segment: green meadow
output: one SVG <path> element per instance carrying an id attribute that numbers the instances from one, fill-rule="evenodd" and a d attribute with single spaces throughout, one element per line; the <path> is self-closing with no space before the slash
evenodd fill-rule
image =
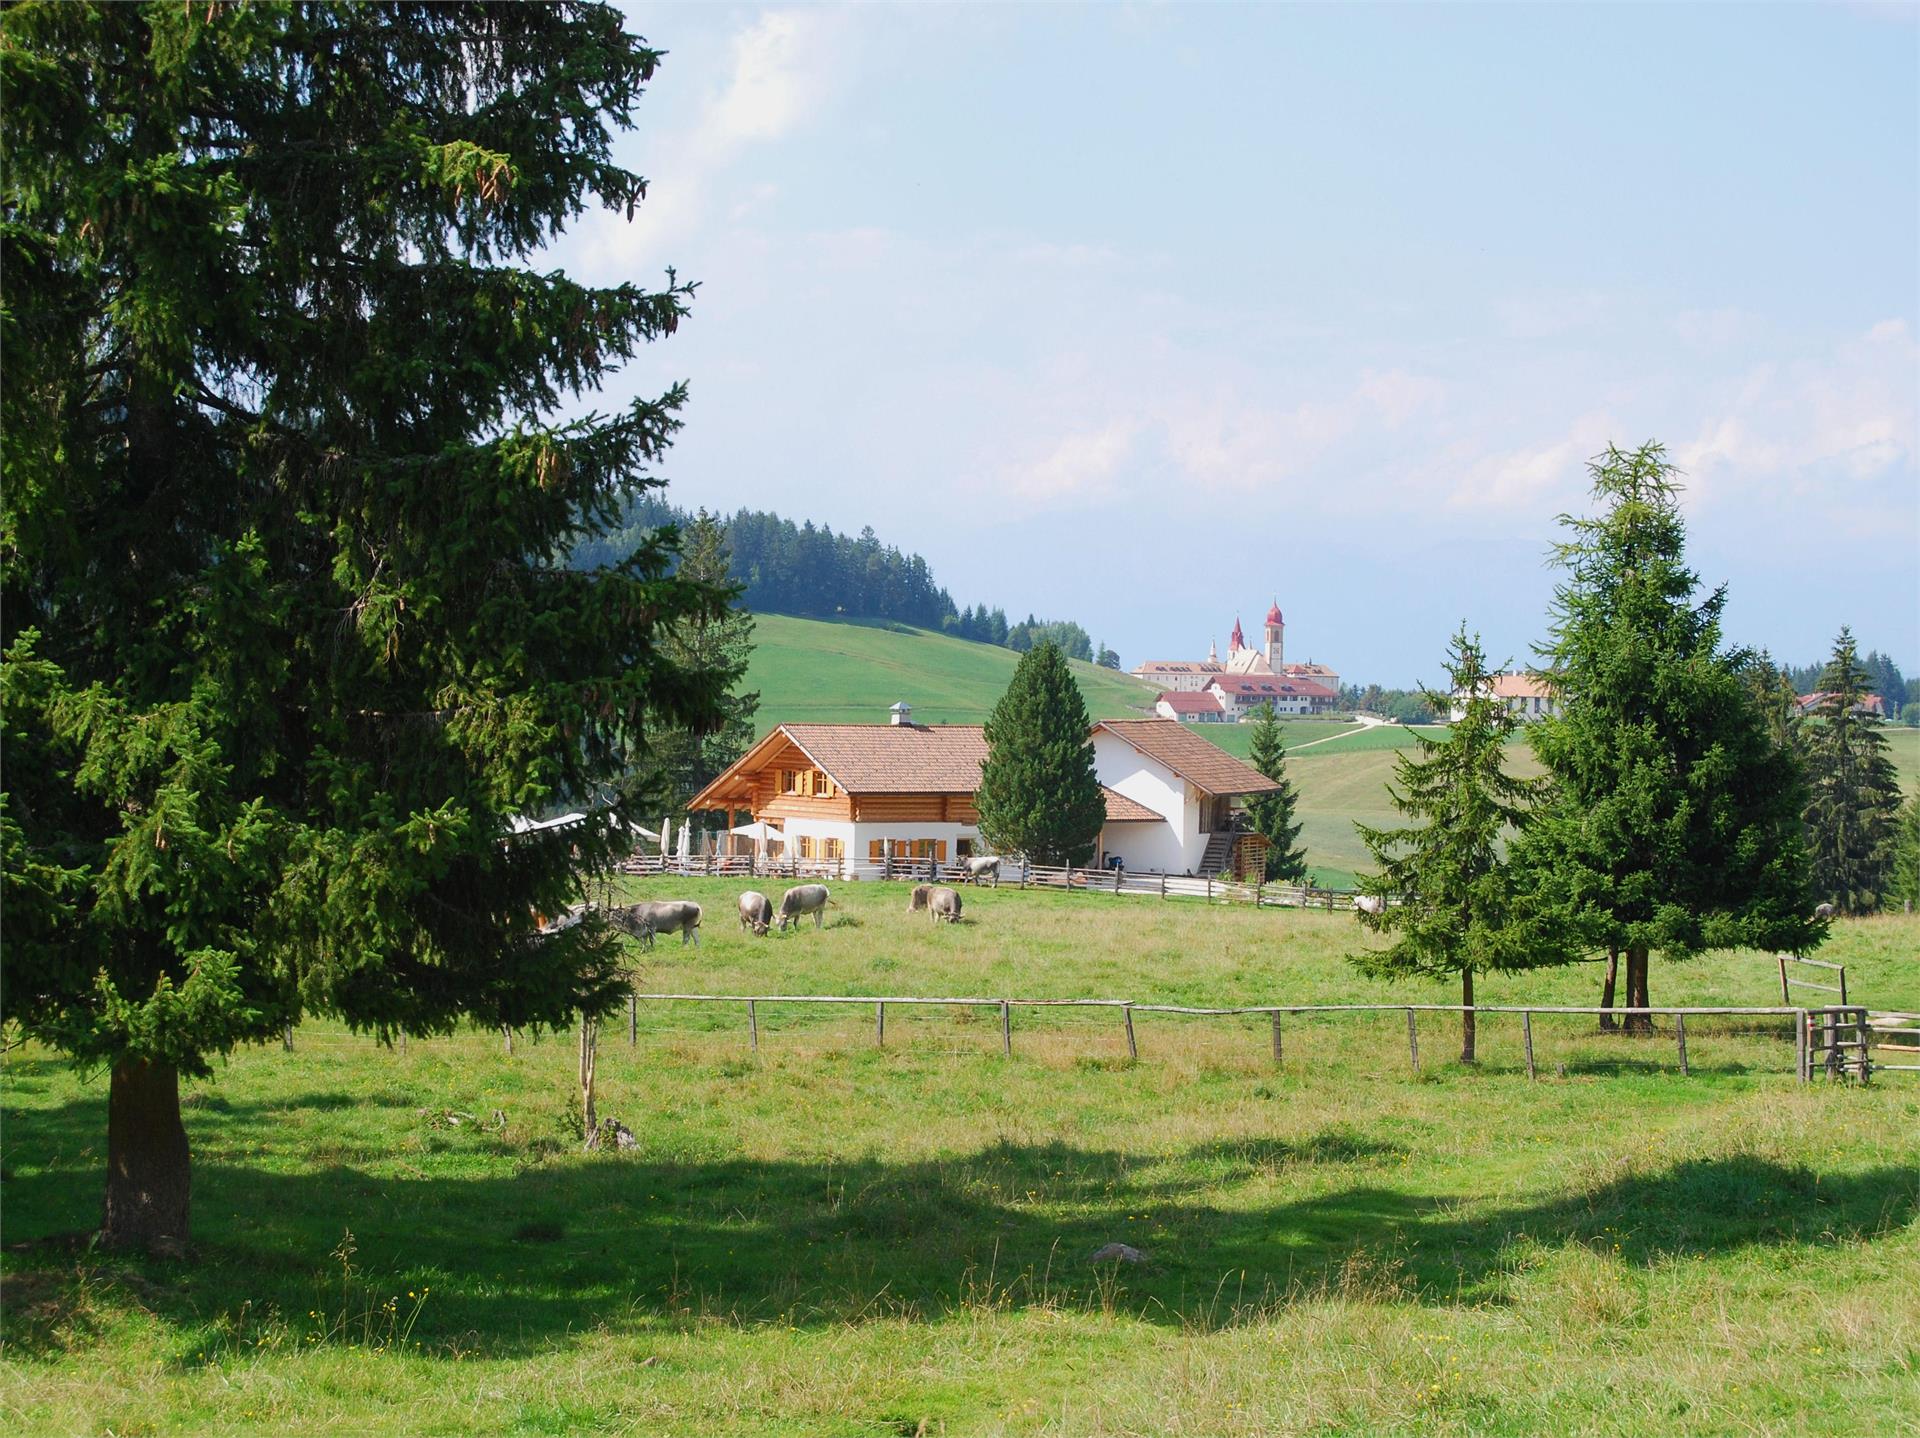
<path id="1" fill-rule="evenodd" d="M 192 1261 L 114 1259 L 61 1236 L 92 1221 L 101 1181 L 105 1084 L 28 1045 L 4 1054 L 5 1218 L 0 1415 L 18 1433 L 1243 1434 L 1850 1434 L 1910 1430 L 1920 1409 L 1920 1076 L 1885 1075 L 1868 1086 L 1796 1083 L 1785 1023 L 1763 1018 L 1694 1021 L 1684 1077 L 1669 1021 L 1647 1040 L 1601 1036 L 1584 1017 L 1535 1019 L 1537 1082 L 1526 1078 L 1517 1019 L 1484 1018 L 1479 1065 L 1459 1065 L 1455 1019 L 1422 1014 L 1415 1076 L 1402 1014 L 1287 1019 L 1277 1065 L 1266 1020 L 1137 1014 L 1135 1061 L 1115 1010 L 1016 1010 L 1006 1059 L 996 1010 L 892 1007 L 881 1047 L 871 1006 L 759 1005 L 756 1053 L 741 1005 L 644 1004 L 601 1029 L 598 1109 L 634 1131 L 633 1149 L 580 1152 L 575 1036 L 464 1032 L 387 1049 L 326 1022 L 303 1024 L 293 1045 L 240 1050 L 186 1094 L 196 1164 Z M 642 992 L 1099 996 L 1189 1004 L 1448 1001 L 1445 985 L 1361 981 L 1344 960 L 1361 938 L 1351 917 L 1080 894 L 969 891 L 958 927 L 907 914 L 901 885 L 841 885 L 825 928 L 752 938 L 730 919 L 739 882 L 657 880 L 644 893 L 695 896 L 708 907 L 702 945 L 633 953 Z M 1874 1005 L 1920 1007 L 1920 918 L 1839 924 L 1824 953 L 1847 962 L 1852 992 Z M 1769 1004 L 1778 982 L 1766 955 L 1719 954 L 1655 968 L 1656 1003 Z M 1587 964 L 1484 981 L 1486 1003 L 1592 1003 L 1598 970 Z M 1144 1253 L 1139 1264 L 1088 1261 L 1113 1241 Z"/>

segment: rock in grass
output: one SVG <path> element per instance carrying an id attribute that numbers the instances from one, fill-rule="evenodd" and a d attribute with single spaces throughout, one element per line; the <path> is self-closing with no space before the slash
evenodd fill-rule
<path id="1" fill-rule="evenodd" d="M 1106 1262 L 1122 1262 L 1132 1264 L 1138 1264 L 1146 1261 L 1147 1255 L 1142 1251 L 1124 1243 L 1112 1242 L 1099 1249 L 1090 1256 L 1088 1262 L 1094 1264 Z"/>

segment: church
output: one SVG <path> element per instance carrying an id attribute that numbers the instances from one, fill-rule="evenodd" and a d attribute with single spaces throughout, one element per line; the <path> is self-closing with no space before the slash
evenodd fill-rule
<path id="1" fill-rule="evenodd" d="M 1262 702 L 1273 702 L 1278 712 L 1326 712 L 1338 706 L 1340 675 L 1329 667 L 1318 663 L 1290 664 L 1285 661 L 1285 622 L 1276 598 L 1266 614 L 1263 647 L 1248 646 L 1238 616 L 1234 621 L 1224 662 L 1211 642 L 1206 660 L 1147 661 L 1131 671 L 1137 677 L 1157 685 L 1166 694 L 1212 695 L 1220 711 L 1217 717 L 1197 711 L 1194 701 L 1169 702 L 1170 716 L 1197 723 L 1211 717 L 1238 719 Z M 1279 680 L 1286 695 L 1262 694 L 1253 680 Z"/>

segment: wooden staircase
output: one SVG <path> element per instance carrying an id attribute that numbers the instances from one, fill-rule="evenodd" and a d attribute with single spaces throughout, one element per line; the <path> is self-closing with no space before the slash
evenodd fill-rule
<path id="1" fill-rule="evenodd" d="M 1212 833 L 1209 837 L 1208 844 L 1196 871 L 1198 875 L 1217 877 L 1230 871 L 1234 845 L 1238 835 L 1230 830 Z"/>

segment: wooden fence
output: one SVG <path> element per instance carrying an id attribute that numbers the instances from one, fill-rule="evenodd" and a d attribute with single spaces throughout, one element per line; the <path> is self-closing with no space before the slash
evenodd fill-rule
<path id="1" fill-rule="evenodd" d="M 1004 862 L 997 882 L 1026 888 L 1163 898 L 1198 898 L 1213 902 L 1280 907 L 1352 910 L 1354 894 L 1307 885 L 1252 884 L 1215 877 L 1088 867 L 1032 865 Z M 752 877 L 849 881 L 962 882 L 966 870 L 959 864 L 942 864 L 930 859 L 837 860 L 769 859 L 756 856 L 714 854 L 681 859 L 638 854 L 620 863 L 620 873 L 639 876 Z"/>
<path id="2" fill-rule="evenodd" d="M 1278 1065 L 1284 1057 L 1283 1019 L 1320 1015 L 1405 1014 L 1410 1070 L 1420 1073 L 1418 1017 L 1422 1014 L 1520 1015 L 1523 1057 L 1529 1080 L 1537 1078 L 1533 1036 L 1533 1017 L 1558 1015 L 1671 1016 L 1678 1068 L 1683 1075 L 1691 1074 L 1687 1048 L 1687 1019 L 1744 1016 L 1792 1018 L 1795 1038 L 1795 1072 L 1800 1083 L 1810 1082 L 1816 1067 L 1815 1045 L 1844 1031 L 1853 1010 L 1834 1011 L 1782 1006 L 1740 1006 L 1653 1008 L 1611 1008 L 1543 1005 L 1343 1004 L 1202 1007 L 1105 998 L 932 997 L 891 995 L 781 995 L 637 993 L 630 996 L 628 1010 L 629 1044 L 637 1042 L 638 1006 L 645 1002 L 743 1005 L 750 1050 L 759 1053 L 759 1006 L 770 1004 L 840 1005 L 872 1008 L 876 1044 L 885 1045 L 887 1007 L 983 1008 L 997 1010 L 1003 1056 L 1013 1056 L 1013 1011 L 1072 1008 L 1114 1010 L 1121 1018 L 1129 1059 L 1139 1058 L 1136 1015 L 1171 1015 L 1203 1018 L 1265 1016 L 1269 1019 L 1272 1060 Z M 1872 1066 L 1862 1065 L 1858 1075 L 1864 1079 Z"/>
<path id="3" fill-rule="evenodd" d="M 1780 977 L 1782 1005 L 1787 1005 L 1793 1002 L 1789 989 L 1801 988 L 1836 994 L 1840 1005 L 1848 1005 L 1845 964 L 1787 954 L 1777 955 Z M 1789 964 L 1796 966 L 1816 969 L 1837 974 L 1837 983 L 1823 983 L 1790 975 Z"/>

